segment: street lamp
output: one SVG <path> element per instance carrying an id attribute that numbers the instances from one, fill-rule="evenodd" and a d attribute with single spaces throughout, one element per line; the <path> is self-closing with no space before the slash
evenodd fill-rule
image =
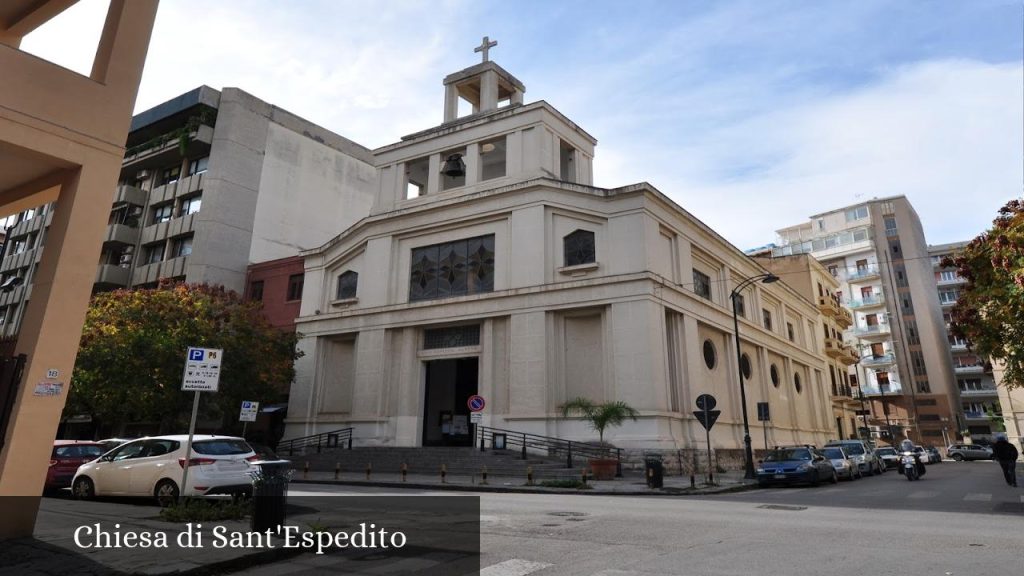
<path id="1" fill-rule="evenodd" d="M 745 467 L 745 479 L 756 479 L 753 462 L 753 458 L 746 400 L 739 332 L 736 299 L 744 288 L 757 281 L 767 284 L 779 281 L 778 277 L 771 273 L 767 273 L 750 277 L 745 279 L 732 290 L 730 295 L 734 324 L 734 331 L 741 399 L 742 414 L 744 430 Z"/>

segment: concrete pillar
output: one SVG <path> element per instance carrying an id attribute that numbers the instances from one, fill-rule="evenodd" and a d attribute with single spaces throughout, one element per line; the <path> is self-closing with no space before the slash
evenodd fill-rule
<path id="1" fill-rule="evenodd" d="M 458 118 L 458 90 L 455 84 L 447 84 L 445 88 L 444 115 L 444 122 L 449 122 Z"/>
<path id="2" fill-rule="evenodd" d="M 426 194 L 430 195 L 440 192 L 440 171 L 442 159 L 441 154 L 433 154 L 429 157 L 428 178 Z"/>
<path id="3" fill-rule="evenodd" d="M 484 112 L 496 110 L 498 102 L 498 78 L 497 73 L 493 70 L 487 70 L 480 76 L 480 102 L 479 111 Z"/>
<path id="4" fill-rule="evenodd" d="M 465 185 L 468 186 L 478 183 L 480 175 L 480 145 L 476 141 L 468 145 L 466 149 L 466 153 L 463 159 L 465 163 L 465 168 L 466 172 L 465 179 Z"/>

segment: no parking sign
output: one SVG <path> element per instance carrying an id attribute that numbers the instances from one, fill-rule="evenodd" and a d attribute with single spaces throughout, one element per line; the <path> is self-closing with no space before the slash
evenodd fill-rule
<path id="1" fill-rule="evenodd" d="M 468 398 L 467 403 L 468 407 L 471 412 L 479 412 L 484 410 L 486 404 L 485 400 L 482 396 L 478 395 L 473 395 Z"/>

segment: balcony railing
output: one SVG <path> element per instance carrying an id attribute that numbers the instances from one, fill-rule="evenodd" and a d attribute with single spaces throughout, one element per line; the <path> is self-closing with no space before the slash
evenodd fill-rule
<path id="1" fill-rule="evenodd" d="M 836 314 L 834 319 L 836 324 L 841 328 L 845 329 L 849 327 L 853 324 L 853 318 L 851 312 L 845 308 L 840 308 L 838 314 Z"/>
<path id="2" fill-rule="evenodd" d="M 968 346 L 966 342 L 951 342 L 950 345 L 951 350 L 956 351 L 964 351 L 968 350 Z"/>
<path id="3" fill-rule="evenodd" d="M 889 335 L 890 333 L 890 327 L 886 324 L 875 324 L 877 325 L 860 326 L 854 327 L 854 334 L 859 337 L 867 337 Z"/>
<path id="4" fill-rule="evenodd" d="M 954 366 L 955 373 L 959 375 L 964 374 L 981 374 L 985 372 L 985 364 L 977 364 L 975 365 L 958 365 Z"/>
<path id="5" fill-rule="evenodd" d="M 960 395 L 963 397 L 994 396 L 998 395 L 998 390 L 994 387 L 984 387 L 986 388 L 970 389 L 960 389 Z"/>
<path id="6" fill-rule="evenodd" d="M 867 296 L 857 300 L 851 300 L 848 302 L 848 306 L 853 309 L 875 307 L 884 305 L 885 301 L 884 295 L 880 294 Z"/>
<path id="7" fill-rule="evenodd" d="M 881 368 L 893 365 L 895 362 L 895 358 L 893 354 L 889 353 L 888 354 L 878 355 L 870 355 L 861 358 L 860 364 L 867 368 Z"/>
<path id="8" fill-rule="evenodd" d="M 857 282 L 880 277 L 879 269 L 877 265 L 870 265 L 847 269 L 847 282 Z"/>

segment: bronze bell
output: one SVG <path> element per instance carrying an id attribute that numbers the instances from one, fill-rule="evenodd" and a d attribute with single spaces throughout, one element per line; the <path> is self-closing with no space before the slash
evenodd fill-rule
<path id="1" fill-rule="evenodd" d="M 465 165 L 462 159 L 462 154 L 452 154 L 448 156 L 442 169 L 442 173 L 447 176 L 455 178 L 460 177 L 465 175 Z"/>

